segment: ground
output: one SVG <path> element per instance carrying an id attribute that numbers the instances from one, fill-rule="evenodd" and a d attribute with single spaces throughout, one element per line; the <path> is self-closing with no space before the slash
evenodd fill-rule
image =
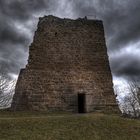
<path id="1" fill-rule="evenodd" d="M 62 112 L 57 113 L 53 113 L 29 112 L 17 112 L 1 111 L 0 114 L 0 140 L 55 140 L 140 140 L 140 120 L 128 119 L 124 118 L 119 115 L 103 114 L 99 113 L 81 114 L 62 113 Z"/>

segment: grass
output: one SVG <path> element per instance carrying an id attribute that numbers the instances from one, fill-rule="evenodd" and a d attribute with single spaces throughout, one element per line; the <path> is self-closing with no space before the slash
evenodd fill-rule
<path id="1" fill-rule="evenodd" d="M 140 140 L 140 120 L 127 119 L 116 115 L 107 115 L 98 113 L 94 113 L 82 115 L 77 114 L 63 113 L 62 112 L 56 113 L 34 112 L 13 112 L 3 111 L 1 112 L 0 113 L 0 140 Z"/>

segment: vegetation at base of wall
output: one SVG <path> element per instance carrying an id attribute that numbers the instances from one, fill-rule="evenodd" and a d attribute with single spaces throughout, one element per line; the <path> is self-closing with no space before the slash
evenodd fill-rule
<path id="1" fill-rule="evenodd" d="M 98 113 L 82 114 L 58 113 L 51 113 L 27 112 L 7 112 L 4 111 L 0 112 L 0 139 L 3 140 L 20 140 L 24 139 L 31 140 L 139 140 L 140 136 L 140 120 L 128 119 L 123 118 L 117 115 L 110 115 Z"/>

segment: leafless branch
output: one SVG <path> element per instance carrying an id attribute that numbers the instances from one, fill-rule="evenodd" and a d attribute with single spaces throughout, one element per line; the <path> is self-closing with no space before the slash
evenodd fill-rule
<path id="1" fill-rule="evenodd" d="M 14 94 L 15 85 L 16 81 L 15 80 L 11 80 L 10 77 L 7 76 L 7 74 L 1 71 L 0 72 L 0 108 L 5 108 L 10 106 L 12 100 L 13 92 Z"/>

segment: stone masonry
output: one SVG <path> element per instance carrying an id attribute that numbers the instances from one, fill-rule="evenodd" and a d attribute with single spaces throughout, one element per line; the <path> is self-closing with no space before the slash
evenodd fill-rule
<path id="1" fill-rule="evenodd" d="M 12 104 L 11 109 L 14 110 L 28 110 L 49 111 L 53 111 L 57 110 L 77 112 L 80 105 L 79 102 L 84 105 L 84 112 L 89 112 L 98 110 L 101 111 L 112 110 L 110 111 L 118 110 L 118 106 L 116 104 L 115 96 L 113 90 L 112 78 L 107 54 L 107 50 L 105 42 L 104 30 L 102 21 L 98 20 L 90 20 L 86 18 L 80 18 L 75 20 L 69 19 L 63 19 L 49 15 L 39 19 L 38 28 L 34 36 L 33 42 L 30 46 L 28 63 L 25 69 L 21 69 L 17 83 L 15 93 Z M 78 99 L 78 96 L 84 94 L 84 103 Z"/>

